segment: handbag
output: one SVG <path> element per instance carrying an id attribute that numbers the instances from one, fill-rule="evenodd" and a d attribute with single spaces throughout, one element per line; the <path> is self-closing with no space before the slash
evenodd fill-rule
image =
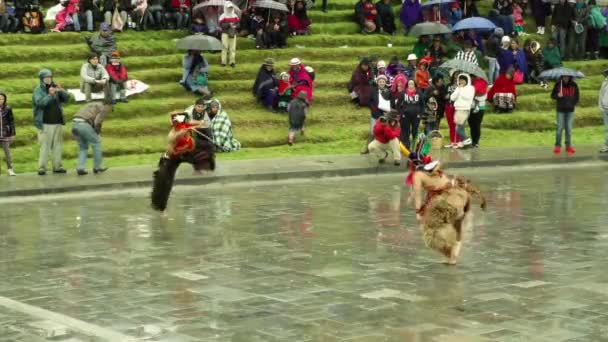
<path id="1" fill-rule="evenodd" d="M 513 79 L 514 83 L 517 84 L 523 84 L 524 80 L 524 76 L 522 71 L 521 70 L 517 70 L 514 72 Z"/>
<path id="2" fill-rule="evenodd" d="M 122 32 L 124 24 L 124 23 L 117 8 L 114 11 L 112 18 L 112 30 L 115 31 Z"/>

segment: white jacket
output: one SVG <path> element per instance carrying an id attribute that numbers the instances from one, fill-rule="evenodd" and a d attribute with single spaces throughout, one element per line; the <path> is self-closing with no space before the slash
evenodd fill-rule
<path id="1" fill-rule="evenodd" d="M 605 113 L 608 112 L 608 78 L 606 78 L 603 82 L 600 89 L 599 94 L 599 99 L 598 99 L 600 110 L 601 110 Z"/>
<path id="2" fill-rule="evenodd" d="M 468 74 L 459 74 L 464 75 L 467 79 L 467 85 L 463 87 L 458 86 L 451 95 L 450 99 L 454 104 L 455 110 L 470 110 L 473 104 L 475 96 L 475 89 L 471 84 L 471 80 Z"/>

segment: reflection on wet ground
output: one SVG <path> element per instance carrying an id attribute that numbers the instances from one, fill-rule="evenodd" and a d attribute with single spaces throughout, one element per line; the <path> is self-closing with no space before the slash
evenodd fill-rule
<path id="1" fill-rule="evenodd" d="M 1 204 L 0 219 L 0 341 L 44 341 L 51 337 L 63 342 L 112 340 L 109 336 L 127 336 L 155 341 L 598 341 L 608 341 L 608 275 L 603 271 L 608 254 L 608 171 L 603 167 L 505 172 L 479 171 L 467 174 L 485 191 L 490 207 L 484 214 L 475 209 L 472 224 L 467 231 L 461 264 L 453 268 L 442 264 L 440 255 L 424 247 L 401 177 L 389 176 L 223 188 L 177 189 L 171 201 L 169 218 L 163 220 L 149 210 L 145 194 L 53 200 Z"/>

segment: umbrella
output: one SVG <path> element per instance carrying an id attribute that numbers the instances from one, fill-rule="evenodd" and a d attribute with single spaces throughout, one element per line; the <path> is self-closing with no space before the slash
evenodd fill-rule
<path id="1" fill-rule="evenodd" d="M 451 31 L 448 27 L 444 25 L 439 23 L 429 22 L 424 22 L 426 23 L 421 23 L 414 25 L 407 35 L 417 37 L 427 35 L 435 35 L 442 34 L 451 33 Z"/>
<path id="2" fill-rule="evenodd" d="M 192 11 L 195 13 L 199 11 L 204 11 L 207 7 L 211 6 L 215 6 L 220 7 L 223 12 L 224 5 L 225 7 L 226 0 L 207 0 L 193 7 Z M 235 14 L 240 17 L 241 15 L 241 10 L 235 4 L 234 8 Z"/>
<path id="3" fill-rule="evenodd" d="M 429 0 L 431 1 L 427 1 L 421 4 L 422 7 L 438 5 L 447 4 L 457 1 L 455 0 Z"/>
<path id="4" fill-rule="evenodd" d="M 471 17 L 462 20 L 457 23 L 452 29 L 454 31 L 466 30 L 470 29 L 479 30 L 492 30 L 496 28 L 496 27 L 492 22 L 485 18 L 479 17 Z"/>
<path id="5" fill-rule="evenodd" d="M 314 4 L 312 0 L 301 0 L 304 1 L 306 9 L 310 9 L 312 8 Z M 287 5 L 288 0 L 276 0 L 279 2 L 283 4 Z M 54 18 L 53 19 L 54 21 Z"/>
<path id="6" fill-rule="evenodd" d="M 270 0 L 261 0 L 255 2 L 254 7 L 263 8 L 279 11 L 285 12 L 289 12 L 287 6 L 279 2 Z"/>
<path id="7" fill-rule="evenodd" d="M 575 78 L 584 78 L 585 76 L 584 74 L 578 71 L 566 68 L 561 67 L 543 71 L 538 77 L 541 79 L 547 80 L 548 79 L 555 80 L 559 79 L 563 76 L 569 76 Z"/>
<path id="8" fill-rule="evenodd" d="M 222 51 L 222 45 L 220 41 L 216 38 L 210 36 L 202 35 L 191 35 L 177 41 L 176 45 L 177 49 L 184 50 L 214 51 Z"/>
<path id="9" fill-rule="evenodd" d="M 458 59 L 452 59 L 443 63 L 439 68 L 444 69 L 452 70 L 452 69 L 456 70 L 476 76 L 487 80 L 487 76 L 484 70 L 479 67 L 478 65 L 464 60 Z"/>

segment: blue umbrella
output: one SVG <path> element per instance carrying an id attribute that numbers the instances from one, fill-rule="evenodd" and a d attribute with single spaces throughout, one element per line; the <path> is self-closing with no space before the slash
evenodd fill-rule
<path id="1" fill-rule="evenodd" d="M 452 29 L 454 31 L 467 30 L 471 29 L 476 30 L 492 30 L 496 28 L 496 27 L 492 22 L 485 18 L 481 17 L 471 17 L 462 20 L 457 23 Z"/>
<path id="2" fill-rule="evenodd" d="M 447 4 L 455 2 L 457 0 L 430 0 L 421 4 L 422 7 L 437 5 Z"/>
<path id="3" fill-rule="evenodd" d="M 538 77 L 539 78 L 545 80 L 549 79 L 553 80 L 557 80 L 564 76 L 569 76 L 575 78 L 583 78 L 586 76 L 579 71 L 561 67 L 556 68 L 543 71 Z"/>

